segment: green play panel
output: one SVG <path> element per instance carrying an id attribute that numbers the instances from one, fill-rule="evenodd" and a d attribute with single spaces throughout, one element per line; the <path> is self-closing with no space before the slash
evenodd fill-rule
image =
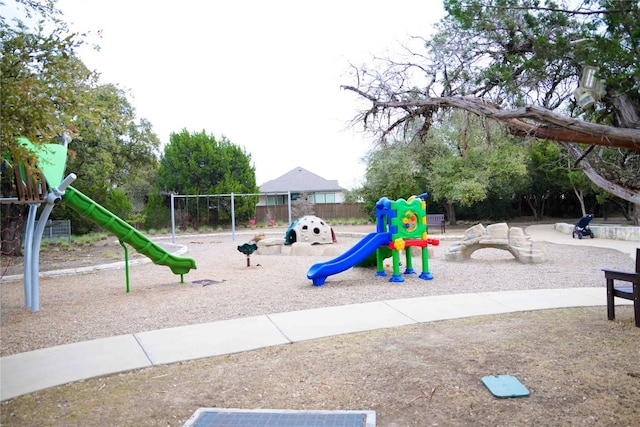
<path id="1" fill-rule="evenodd" d="M 38 167 L 43 173 L 48 184 L 52 188 L 57 187 L 63 180 L 66 166 L 67 154 L 67 147 L 59 144 L 43 144 L 37 145 L 25 138 L 18 138 L 19 143 L 35 153 L 38 158 Z"/>
<path id="2" fill-rule="evenodd" d="M 482 381 L 494 396 L 501 398 L 516 397 L 523 397 L 529 395 L 529 391 L 516 377 L 509 375 L 497 375 L 493 376 L 488 376 L 482 377 Z"/>

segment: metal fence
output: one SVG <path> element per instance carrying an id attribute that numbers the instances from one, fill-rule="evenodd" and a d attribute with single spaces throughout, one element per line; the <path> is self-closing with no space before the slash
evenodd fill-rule
<path id="1" fill-rule="evenodd" d="M 45 240 L 52 240 L 56 239 L 65 240 L 70 243 L 71 239 L 71 220 L 48 220 L 45 226 L 42 238 Z M 35 227 L 37 228 L 38 221 L 36 221 Z"/>
<path id="2" fill-rule="evenodd" d="M 313 204 L 314 215 L 325 220 L 338 219 L 348 219 L 352 218 L 363 219 L 368 219 L 369 215 L 363 210 L 363 204 L 335 203 L 329 203 L 327 204 Z M 274 220 L 280 222 L 287 222 L 289 205 L 277 205 L 263 206 L 256 206 L 256 222 L 266 222 L 269 220 Z"/>

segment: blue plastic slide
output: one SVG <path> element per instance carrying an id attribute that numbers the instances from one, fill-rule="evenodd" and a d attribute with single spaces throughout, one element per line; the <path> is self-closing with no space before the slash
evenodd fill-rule
<path id="1" fill-rule="evenodd" d="M 344 271 L 362 262 L 372 253 L 378 248 L 383 245 L 387 245 L 391 240 L 392 233 L 388 232 L 382 233 L 376 233 L 375 232 L 367 235 L 351 248 L 347 251 L 334 259 L 324 262 L 315 264 L 308 270 L 307 277 L 312 280 L 314 286 L 319 286 L 323 285 L 327 277 Z"/>

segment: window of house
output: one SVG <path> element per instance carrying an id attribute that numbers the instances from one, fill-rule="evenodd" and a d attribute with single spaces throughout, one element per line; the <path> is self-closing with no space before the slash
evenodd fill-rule
<path id="1" fill-rule="evenodd" d="M 283 195 L 268 195 L 267 198 L 267 205 L 284 205 L 285 203 L 285 196 Z"/>
<path id="2" fill-rule="evenodd" d="M 309 196 L 309 200 L 313 203 L 319 203 L 317 204 L 326 203 L 335 203 L 335 194 L 333 193 L 316 193 L 311 196 Z"/>

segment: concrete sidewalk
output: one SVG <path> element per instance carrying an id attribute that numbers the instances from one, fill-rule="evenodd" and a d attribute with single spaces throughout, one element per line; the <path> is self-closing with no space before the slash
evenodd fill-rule
<path id="1" fill-rule="evenodd" d="M 39 390 L 79 380 L 147 367 L 250 350 L 331 336 L 447 319 L 542 309 L 606 305 L 606 290 L 604 286 L 596 288 L 549 289 L 450 295 L 391 300 L 280 313 L 178 327 L 119 336 L 59 346 L 12 355 L 0 358 L 0 401 Z M 537 225 L 526 228 L 526 232 L 537 240 L 555 243 L 589 245 L 616 249 L 634 256 L 638 242 L 598 239 L 578 240 L 554 230 L 553 225 Z M 632 304 L 629 300 L 616 300 L 616 304 Z"/>
<path id="2" fill-rule="evenodd" d="M 597 306 L 606 304 L 606 291 L 604 287 L 463 294 L 402 299 L 288 312 L 171 328 L 64 345 L 7 356 L 0 359 L 0 401 L 24 394 L 74 381 L 141 368 L 309 340 L 324 337 L 454 318 L 564 307 Z"/>

